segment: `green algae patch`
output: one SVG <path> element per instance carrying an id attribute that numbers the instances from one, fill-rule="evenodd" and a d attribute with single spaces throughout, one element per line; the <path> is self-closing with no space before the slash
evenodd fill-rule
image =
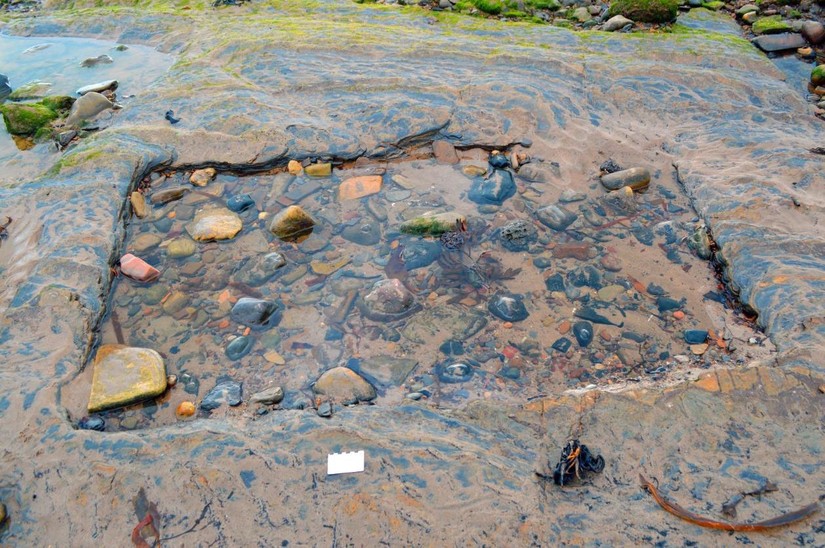
<path id="1" fill-rule="evenodd" d="M 723 2 L 719 0 L 714 1 L 702 3 L 702 7 L 712 11 L 717 11 L 724 7 L 724 2 Z"/>
<path id="2" fill-rule="evenodd" d="M 819 86 L 825 83 L 825 65 L 818 65 L 812 70 L 810 79 L 812 84 L 815 86 Z"/>
<path id="3" fill-rule="evenodd" d="M 665 23 L 673 21 L 676 17 L 678 8 L 678 0 L 614 0 L 611 4 L 609 11 L 609 16 L 622 15 L 636 22 L 653 23 Z"/>
<path id="4" fill-rule="evenodd" d="M 759 19 L 752 24 L 752 31 L 756 34 L 770 34 L 788 32 L 792 30 L 791 25 L 784 21 L 781 16 L 777 15 L 776 16 L 764 17 Z"/>
<path id="5" fill-rule="evenodd" d="M 38 103 L 34 104 L 7 103 L 0 106 L 0 112 L 2 113 L 6 128 L 8 132 L 13 135 L 29 137 L 36 134 L 47 125 L 58 118 L 58 114 L 46 105 Z"/>

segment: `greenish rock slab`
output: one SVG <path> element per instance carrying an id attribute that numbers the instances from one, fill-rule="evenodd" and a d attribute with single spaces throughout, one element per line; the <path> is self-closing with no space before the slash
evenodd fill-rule
<path id="1" fill-rule="evenodd" d="M 24 84 L 15 89 L 7 98 L 11 101 L 20 101 L 25 100 L 38 99 L 46 96 L 52 87 L 52 83 L 34 81 Z"/>
<path id="2" fill-rule="evenodd" d="M 154 350 L 115 344 L 110 344 L 99 347 L 94 363 L 92 386 L 87 410 L 91 413 L 124 406 L 160 395 L 166 390 L 167 380 L 165 364 L 160 355 Z"/>
<path id="3" fill-rule="evenodd" d="M 359 373 L 370 377 L 383 386 L 398 386 L 402 384 L 407 377 L 418 364 L 417 360 L 409 358 L 400 358 L 393 356 L 382 355 L 364 359 L 359 366 Z"/>

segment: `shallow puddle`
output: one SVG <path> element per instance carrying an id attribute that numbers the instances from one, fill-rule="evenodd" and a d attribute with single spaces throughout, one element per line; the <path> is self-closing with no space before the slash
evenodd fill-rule
<path id="1" fill-rule="evenodd" d="M 417 399 L 423 404 L 453 407 L 481 398 L 513 404 L 579 387 L 623 385 L 685 379 L 688 371 L 743 362 L 771 346 L 746 318 L 732 311 L 709 263 L 696 257 L 687 244 L 696 232 L 697 220 L 668 163 L 650 166 L 653 179 L 645 193 L 606 192 L 596 176 L 561 193 L 557 187 L 521 177 L 558 167 L 548 162 L 526 163 L 514 177 L 512 191 L 501 205 L 476 203 L 480 186 L 496 181 L 505 189 L 514 170 L 489 168 L 486 150 L 462 151 L 460 165 L 440 165 L 433 159 L 344 167 L 325 177 L 294 176 L 284 172 L 242 177 L 222 173 L 202 188 L 189 184 L 190 172 L 155 173 L 143 182 L 143 194 L 161 201 L 166 190 L 186 188 L 182 198 L 153 206 L 145 219 L 131 218 L 126 249 L 161 270 L 159 280 L 144 284 L 120 276 L 114 287 L 111 316 L 102 331 L 101 342 L 157 349 L 178 383 L 157 400 L 101 414 L 109 431 L 174 423 L 180 402 L 200 403 L 217 384 L 231 379 L 242 384 L 243 405 L 198 411 L 195 416 L 235 414 L 253 417 L 273 408 L 248 402 L 252 394 L 281 385 L 286 395 L 279 407 L 312 409 L 327 400 L 313 395 L 312 383 L 325 371 L 341 364 L 359 373 L 377 388 L 379 406 Z M 244 204 L 242 230 L 231 240 L 202 243 L 190 239 L 191 222 L 200 211 Z M 282 242 L 268 230 L 274 214 L 297 203 L 318 223 L 304 242 Z M 442 237 L 426 237 L 401 233 L 402 223 L 432 212 L 450 212 L 445 219 L 463 220 Z M 244 297 L 278 304 L 277 319 L 260 326 L 239 324 L 230 311 Z M 64 390 L 63 401 L 75 420 L 86 413 L 92 366 Z M 352 177 L 377 176 L 382 188 L 374 194 L 349 200 L 344 189 Z M 693 329 L 698 340 L 687 343 L 685 331 Z"/>
<path id="2" fill-rule="evenodd" d="M 19 37 L 0 34 L 0 74 L 7 76 L 12 90 L 31 82 L 42 82 L 50 84 L 46 94 L 76 96 L 76 90 L 90 84 L 113 79 L 118 80 L 118 101 L 124 106 L 128 105 L 130 100 L 147 88 L 172 65 L 174 58 L 149 47 L 137 45 L 123 46 L 113 42 L 81 38 L 35 37 Z M 24 140 L 15 141 L 7 132 L 4 124 L 0 124 L 0 181 L 7 183 L 19 182 L 40 175 L 59 158 L 53 145 L 49 143 L 35 145 Z M 102 62 L 90 67 L 80 66 L 84 60 L 108 54 L 112 62 Z"/>

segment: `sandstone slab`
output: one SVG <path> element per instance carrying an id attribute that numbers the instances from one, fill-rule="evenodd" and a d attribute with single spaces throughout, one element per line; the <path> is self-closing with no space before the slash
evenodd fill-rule
<path id="1" fill-rule="evenodd" d="M 167 384 L 166 368 L 163 360 L 157 352 L 151 349 L 115 344 L 110 344 L 99 347 L 94 363 L 92 387 L 87 410 L 92 413 L 123 406 L 160 395 L 166 390 Z"/>

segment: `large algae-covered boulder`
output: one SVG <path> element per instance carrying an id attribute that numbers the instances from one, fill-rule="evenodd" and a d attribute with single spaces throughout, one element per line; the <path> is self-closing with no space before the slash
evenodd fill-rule
<path id="1" fill-rule="evenodd" d="M 811 78 L 811 83 L 815 86 L 819 86 L 825 84 L 825 65 L 818 65 L 812 70 L 810 80 Z"/>
<path id="2" fill-rule="evenodd" d="M 34 104 L 6 103 L 0 106 L 0 108 L 8 133 L 20 136 L 33 136 L 41 129 L 54 120 L 58 118 L 58 114 L 46 105 L 38 103 Z"/>
<path id="3" fill-rule="evenodd" d="M 611 4 L 609 11 L 609 16 L 622 15 L 636 22 L 657 23 L 664 23 L 672 21 L 676 18 L 679 2 L 678 0 L 614 0 Z"/>

